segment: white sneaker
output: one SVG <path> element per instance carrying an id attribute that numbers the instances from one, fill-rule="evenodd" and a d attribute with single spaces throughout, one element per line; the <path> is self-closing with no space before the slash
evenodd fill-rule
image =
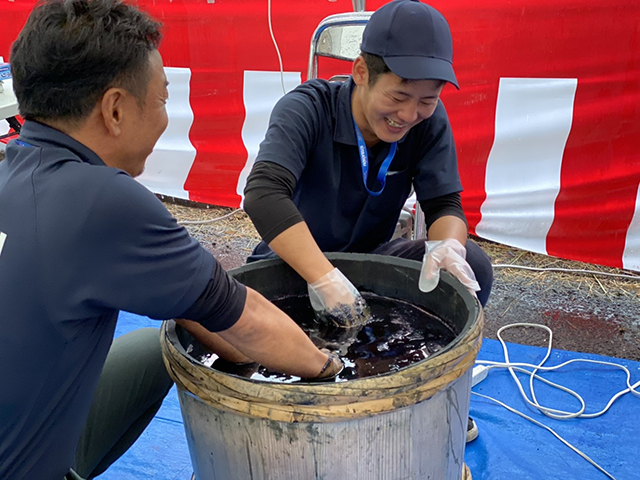
<path id="1" fill-rule="evenodd" d="M 466 442 L 468 443 L 474 440 L 478 437 L 479 432 L 476 424 L 474 420 L 470 417 L 468 417 L 468 424 L 466 436 Z"/>

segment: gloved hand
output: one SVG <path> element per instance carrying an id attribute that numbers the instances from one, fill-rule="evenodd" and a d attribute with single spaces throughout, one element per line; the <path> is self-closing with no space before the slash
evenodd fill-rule
<path id="1" fill-rule="evenodd" d="M 339 327 L 350 327 L 364 324 L 370 315 L 367 305 L 361 295 L 351 282 L 336 267 L 334 269 L 316 281 L 308 285 L 308 291 L 311 305 L 318 319 L 322 321 L 329 320 Z"/>
<path id="2" fill-rule="evenodd" d="M 333 380 L 341 373 L 344 368 L 344 364 L 338 355 L 324 348 L 320 350 L 327 354 L 328 358 L 322 369 L 319 374 L 315 377 L 308 379 L 304 379 L 307 381 L 326 381 Z"/>
<path id="3" fill-rule="evenodd" d="M 468 289 L 473 292 L 481 290 L 476 280 L 474 272 L 466 261 L 466 249 L 459 241 L 453 238 L 448 238 L 444 240 L 434 241 L 426 241 L 425 253 L 419 280 L 419 289 L 424 292 L 430 292 L 437 286 L 440 276 L 440 270 L 444 269 L 454 276 Z"/>

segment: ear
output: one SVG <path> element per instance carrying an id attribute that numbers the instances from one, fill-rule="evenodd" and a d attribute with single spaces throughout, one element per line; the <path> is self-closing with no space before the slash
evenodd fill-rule
<path id="1" fill-rule="evenodd" d="M 105 93 L 102 98 L 100 106 L 101 108 L 101 115 L 105 128 L 111 136 L 117 137 L 122 133 L 123 129 L 124 109 L 127 98 L 127 94 L 122 88 L 110 88 Z"/>
<path id="2" fill-rule="evenodd" d="M 368 72 L 368 68 L 364 59 L 361 54 L 354 62 L 352 68 L 352 76 L 356 85 L 361 86 L 367 85 L 369 76 Z"/>

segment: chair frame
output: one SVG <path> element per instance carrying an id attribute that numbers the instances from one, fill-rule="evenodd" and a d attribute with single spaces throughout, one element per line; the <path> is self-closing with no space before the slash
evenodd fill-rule
<path id="1" fill-rule="evenodd" d="M 311 41 L 309 58 L 307 75 L 307 79 L 317 78 L 318 69 L 317 62 L 317 56 L 324 56 L 334 58 L 338 58 L 343 60 L 352 61 L 356 59 L 357 55 L 352 58 L 324 55 L 320 55 L 318 51 L 318 46 L 323 33 L 329 28 L 344 25 L 366 25 L 370 17 L 373 12 L 350 12 L 331 15 L 322 20 L 317 27 L 312 36 Z"/>

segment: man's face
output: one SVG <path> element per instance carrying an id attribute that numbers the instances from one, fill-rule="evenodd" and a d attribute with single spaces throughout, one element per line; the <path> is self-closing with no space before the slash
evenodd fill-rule
<path id="1" fill-rule="evenodd" d="M 370 146 L 380 140 L 389 143 L 400 140 L 411 128 L 432 115 L 436 108 L 444 85 L 441 81 L 433 80 L 419 80 L 405 81 L 393 73 L 389 72 L 378 76 L 377 81 L 370 87 L 368 83 L 368 73 L 359 80 L 355 74 L 354 79 L 360 90 L 359 105 L 354 105 L 354 115 L 365 140 Z"/>
<path id="2" fill-rule="evenodd" d="M 166 110 L 166 104 L 168 97 L 167 82 L 162 63 L 162 58 L 158 51 L 152 51 L 149 56 L 150 72 L 150 79 L 146 94 L 144 105 L 141 108 L 132 95 L 127 105 L 129 122 L 127 121 L 125 134 L 122 139 L 122 149 L 121 168 L 134 177 L 139 175 L 143 172 L 147 157 L 151 154 L 156 143 L 168 125 L 168 118 Z"/>

